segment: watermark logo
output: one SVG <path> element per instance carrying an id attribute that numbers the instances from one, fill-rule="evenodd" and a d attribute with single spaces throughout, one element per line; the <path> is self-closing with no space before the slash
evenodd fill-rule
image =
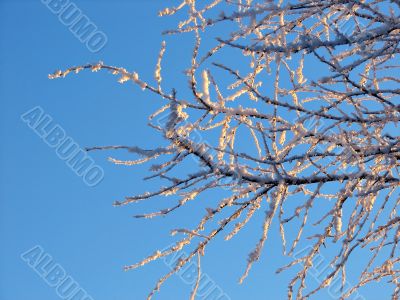
<path id="1" fill-rule="evenodd" d="M 312 266 L 309 271 L 309 273 L 314 279 L 318 284 L 322 284 L 326 277 L 333 269 L 329 261 L 321 254 L 319 253 L 312 258 Z M 342 299 L 342 295 L 348 292 L 353 286 L 346 280 L 342 286 L 342 279 L 337 276 L 331 281 L 327 290 L 328 293 L 332 299 Z M 294 259 L 299 259 L 313 250 L 313 246 L 308 246 L 293 254 Z M 345 299 L 360 300 L 366 300 L 357 290 L 351 296 Z"/>
<path id="2" fill-rule="evenodd" d="M 95 186 L 100 183 L 104 176 L 104 171 L 100 166 L 96 165 L 94 161 L 71 137 L 67 135 L 64 129 L 60 125 L 53 122 L 53 118 L 44 112 L 43 108 L 37 106 L 22 114 L 21 117 L 22 121 L 26 123 L 47 145 L 55 150 L 57 156 L 66 163 L 69 168 L 78 176 L 82 177 L 85 184 L 91 187 Z"/>
<path id="3" fill-rule="evenodd" d="M 75 300 L 94 300 L 66 271 L 60 264 L 56 262 L 50 254 L 46 253 L 42 247 L 37 245 L 21 254 L 21 259 L 40 276 L 47 285 L 55 290 L 56 294 L 62 299 Z"/>
<path id="4" fill-rule="evenodd" d="M 190 138 L 188 138 L 192 144 L 194 151 L 199 151 L 203 152 L 203 155 L 212 158 L 217 157 L 219 152 L 215 149 L 210 146 L 208 141 L 204 139 L 203 135 L 200 129 L 196 128 L 193 128 L 190 133 Z M 232 186 L 237 184 L 241 182 L 242 178 L 241 174 L 239 172 L 233 171 L 233 174 L 230 176 L 224 176 L 219 179 L 220 187 L 225 190 L 231 190 Z M 155 120 L 158 127 L 162 129 L 166 129 L 167 125 L 171 118 L 171 112 L 167 111 L 163 114 L 160 114 L 158 118 Z M 179 122 L 181 126 L 192 126 L 194 125 L 184 119 Z M 192 160 L 197 164 L 199 164 L 199 158 L 196 156 L 191 156 Z M 207 169 L 204 165 L 203 168 L 205 170 Z"/>
<path id="5" fill-rule="evenodd" d="M 57 15 L 60 22 L 64 25 L 68 27 L 69 29 L 80 42 L 85 44 L 88 50 L 94 53 L 98 52 L 106 46 L 108 39 L 106 34 L 102 31 L 98 30 L 98 28 L 89 18 L 89 17 L 82 12 L 75 3 L 68 0 L 40 0 L 53 14 Z"/>
<path id="6" fill-rule="evenodd" d="M 209 275 L 205 273 L 201 273 L 200 278 L 196 292 L 196 299 L 207 300 L 232 300 L 221 288 Z M 189 285 L 193 288 L 196 284 L 198 277 L 198 266 L 196 262 L 190 261 L 179 270 L 176 274 L 185 284 Z M 163 261 L 167 267 L 173 270 L 175 266 L 178 261 L 186 258 L 187 254 L 183 252 L 178 252 L 180 253 L 175 253 L 169 256 L 164 257 Z"/>

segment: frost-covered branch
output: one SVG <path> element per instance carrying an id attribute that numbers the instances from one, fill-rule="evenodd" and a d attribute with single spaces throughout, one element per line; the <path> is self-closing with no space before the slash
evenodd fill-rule
<path id="1" fill-rule="evenodd" d="M 163 74 L 164 53 L 168 51 L 168 38 L 163 42 L 155 65 L 154 82 L 140 78 L 137 73 L 102 63 L 88 64 L 56 72 L 48 77 L 54 79 L 85 70 L 97 71 L 106 70 L 117 76 L 120 83 L 131 82 L 162 99 L 160 108 L 149 117 L 149 125 L 167 142 L 167 146 L 147 150 L 136 146 L 112 146 L 94 147 L 87 150 L 127 150 L 137 158 L 129 161 L 110 159 L 117 164 L 132 165 L 153 162 L 145 179 L 160 179 L 160 187 L 152 192 L 146 191 L 114 203 L 121 205 L 167 196 L 177 200 L 174 205 L 137 216 L 147 218 L 169 215 L 189 202 L 199 203 L 206 192 L 223 190 L 228 196 L 222 197 L 214 207 L 206 208 L 204 216 L 191 228 L 178 228 L 171 233 L 180 237 L 171 248 L 156 252 L 138 263 L 126 267 L 132 269 L 184 250 L 190 251 L 189 256 L 178 261 L 173 270 L 160 279 L 148 299 L 157 291 L 166 280 L 194 258 L 200 259 L 208 245 L 225 232 L 225 240 L 233 239 L 255 214 L 266 211 L 260 238 L 249 255 L 241 282 L 250 274 L 251 267 L 260 257 L 270 231 L 271 221 L 277 220 L 282 241 L 283 255 L 293 256 L 293 261 L 279 270 L 298 270 L 288 285 L 288 299 L 309 299 L 338 279 L 342 283 L 341 299 L 345 299 L 366 285 L 383 279 L 393 286 L 393 300 L 400 297 L 399 268 L 399 251 L 400 223 L 398 213 L 400 200 L 399 191 L 400 140 L 398 127 L 400 119 L 399 81 L 400 2 L 380 0 L 352 1 L 225 1 L 221 0 L 205 1 L 185 0 L 161 11 L 159 15 L 179 19 L 178 27 L 165 31 L 166 35 L 193 35 L 192 53 L 185 72 L 189 86 L 189 93 L 180 93 L 176 86 L 166 87 L 162 78 L 175 74 Z M 333 269 L 316 285 L 311 284 L 314 260 L 323 252 Z M 358 282 L 345 290 L 346 273 L 355 255 L 367 251 L 360 270 L 352 269 L 353 277 L 358 275 Z M 219 37 L 212 36 L 217 28 L 230 29 L 230 33 Z M 196 287 L 192 290 L 191 299 L 195 297 Z"/>

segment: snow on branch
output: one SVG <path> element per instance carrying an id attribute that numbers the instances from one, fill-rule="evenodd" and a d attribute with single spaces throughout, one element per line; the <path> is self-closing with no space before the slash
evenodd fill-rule
<path id="1" fill-rule="evenodd" d="M 184 38 L 181 46 L 193 50 L 185 71 L 189 85 L 188 93 L 180 93 L 183 84 L 165 88 L 162 77 L 175 76 L 174 71 L 163 75 L 162 67 L 167 44 L 163 42 L 155 65 L 154 82 L 140 78 L 138 74 L 100 62 L 57 71 L 48 76 L 52 79 L 87 70 L 94 72 L 104 70 L 116 75 L 120 83 L 131 82 L 161 99 L 160 109 L 149 117 L 149 125 L 167 142 L 167 146 L 147 150 L 137 146 L 109 146 L 88 148 L 87 151 L 124 149 L 139 158 L 131 161 L 112 159 L 113 163 L 131 165 L 157 160 L 149 169 L 150 174 L 145 179 L 159 179 L 159 188 L 115 202 L 117 206 L 164 197 L 176 198 L 176 203 L 135 217 L 150 218 L 169 215 L 189 202 L 200 207 L 205 193 L 212 190 L 225 192 L 214 207 L 204 208 L 204 216 L 189 228 L 180 228 L 171 232 L 180 239 L 167 250 L 157 251 L 140 262 L 126 267 L 127 271 L 187 249 L 191 254 L 178 261 L 171 271 L 160 279 L 149 295 L 149 300 L 166 280 L 196 257 L 199 261 L 208 245 L 224 232 L 226 241 L 236 237 L 254 215 L 265 212 L 264 223 L 260 231 L 260 238 L 249 255 L 241 282 L 249 275 L 252 265 L 259 260 L 271 234 L 281 235 L 283 254 L 294 259 L 277 271 L 296 270 L 293 279 L 288 284 L 288 299 L 307 299 L 325 289 L 335 280 L 339 280 L 342 288 L 337 298 L 344 299 L 361 291 L 363 286 L 382 280 L 393 287 L 392 299 L 400 298 L 399 240 L 400 236 L 399 197 L 400 142 L 398 125 L 400 120 L 399 57 L 400 27 L 400 2 L 386 0 L 338 1 L 207 1 L 185 0 L 176 6 L 162 9 L 158 15 L 179 19 L 177 26 L 164 33 L 178 35 L 194 35 L 194 45 L 187 45 Z M 316 284 L 312 283 L 313 263 L 323 253 L 332 269 Z M 348 288 L 346 278 L 349 269 L 358 281 Z M 279 222 L 279 232 L 270 232 L 273 219 Z M 219 27 L 223 36 L 215 38 L 214 34 Z M 361 260 L 356 264 L 362 268 L 357 271 L 352 260 Z M 190 297 L 194 299 L 197 287 Z"/>

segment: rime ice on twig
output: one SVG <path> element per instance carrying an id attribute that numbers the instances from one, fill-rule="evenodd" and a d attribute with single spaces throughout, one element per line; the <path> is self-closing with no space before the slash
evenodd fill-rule
<path id="1" fill-rule="evenodd" d="M 191 96 L 181 97 L 179 91 L 165 92 L 161 76 L 165 45 L 163 41 L 154 72 L 155 84 L 140 79 L 138 74 L 119 67 L 108 66 L 102 62 L 75 67 L 49 75 L 51 79 L 63 77 L 72 72 L 109 70 L 121 83 L 132 82 L 163 99 L 161 108 L 149 117 L 150 125 L 168 141 L 168 146 L 151 149 L 123 146 L 92 147 L 87 150 L 124 149 L 139 157 L 133 160 L 110 159 L 117 164 L 131 165 L 157 160 L 150 168 L 151 174 L 145 179 L 159 179 L 169 183 L 156 190 L 129 197 L 114 204 L 119 206 L 160 196 L 174 197 L 178 201 L 156 211 L 135 216 L 148 218 L 168 215 L 191 201 L 199 201 L 206 191 L 224 189 L 230 195 L 219 200 L 218 204 L 204 211 L 204 217 L 192 228 L 175 229 L 172 233 L 183 237 L 167 250 L 158 251 L 138 263 L 125 268 L 132 269 L 186 249 L 192 249 L 187 257 L 179 260 L 171 271 L 159 280 L 148 299 L 158 290 L 164 282 L 197 255 L 198 259 L 219 233 L 227 230 L 226 241 L 236 236 L 253 216 L 263 210 L 267 212 L 260 239 L 248 258 L 248 264 L 241 281 L 248 275 L 251 267 L 261 256 L 273 219 L 278 219 L 284 254 L 296 256 L 294 260 L 277 272 L 298 266 L 299 270 L 288 284 L 288 299 L 307 299 L 339 278 L 343 288 L 341 299 L 345 299 L 366 284 L 383 279 L 394 286 L 392 299 L 400 297 L 399 258 L 400 218 L 398 214 L 400 200 L 398 192 L 399 180 L 400 142 L 397 128 L 400 118 L 398 63 L 400 34 L 399 1 L 279 1 L 205 1 L 185 0 L 175 7 L 163 9 L 159 16 L 180 16 L 186 11 L 188 16 L 166 34 L 193 34 L 195 39 L 189 65 L 186 71 Z M 326 247 L 333 249 L 325 259 L 332 268 L 316 286 L 306 288 L 313 274 L 313 262 Z M 357 282 L 345 291 L 347 271 L 356 251 L 369 251 Z M 210 28 L 226 25 L 232 29 L 230 35 L 221 37 L 211 49 L 204 49 Z M 174 171 L 183 165 L 186 171 L 188 162 L 193 167 L 184 175 Z M 195 298 L 197 284 L 190 295 Z M 224 11 L 215 18 L 217 9 Z M 239 145 L 245 143 L 246 149 Z"/>

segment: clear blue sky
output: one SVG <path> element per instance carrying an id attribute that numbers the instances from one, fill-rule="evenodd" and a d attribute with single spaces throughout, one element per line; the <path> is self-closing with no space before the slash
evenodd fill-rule
<path id="1" fill-rule="evenodd" d="M 90 155 L 105 171 L 104 181 L 94 187 L 89 187 L 57 156 L 55 152 L 20 119 L 21 114 L 36 106 L 41 106 L 81 147 L 101 145 L 138 145 L 148 149 L 163 141 L 147 125 L 147 116 L 162 104 L 157 98 L 130 84 L 120 85 L 110 74 L 85 72 L 62 80 L 48 80 L 47 75 L 57 69 L 101 60 L 106 63 L 138 71 L 143 78 L 152 80 L 154 67 L 162 38 L 160 31 L 174 26 L 175 21 L 157 17 L 157 11 L 165 5 L 164 1 L 75 1 L 76 5 L 109 37 L 106 47 L 97 53 L 91 53 L 58 19 L 40 0 L 1 0 L 0 6 L 0 97 L 2 104 L 0 123 L 1 144 L 0 153 L 1 168 L 0 173 L 0 300 L 58 299 L 54 288 L 48 286 L 20 257 L 21 253 L 39 244 L 58 263 L 96 300 L 129 300 L 144 299 L 159 277 L 170 270 L 163 262 L 156 262 L 134 271 L 124 272 L 122 266 L 137 262 L 156 249 L 162 249 L 175 240 L 168 234 L 171 229 L 191 224 L 193 218 L 204 214 L 197 212 L 195 203 L 167 218 L 144 220 L 133 219 L 132 215 L 165 206 L 165 198 L 155 199 L 145 205 L 136 205 L 114 208 L 112 202 L 157 187 L 157 183 L 141 181 L 147 166 L 133 167 L 115 166 L 107 161 L 108 156 L 123 158 L 129 157 L 123 152 L 95 152 Z M 289 260 L 280 257 L 281 248 L 275 225 L 263 255 L 243 285 L 238 285 L 237 281 L 245 267 L 247 255 L 253 248 L 261 233 L 263 214 L 259 214 L 239 236 L 229 242 L 219 241 L 207 250 L 207 257 L 203 259 L 203 271 L 234 300 L 243 299 L 285 299 L 287 274 L 275 275 L 274 270 Z M 167 49 L 167 58 L 170 62 L 165 75 L 166 84 L 181 90 L 186 90 L 186 81 L 182 81 L 183 58 L 188 58 L 188 48 L 178 46 L 175 38 L 175 46 Z M 187 299 L 191 288 L 175 275 L 162 289 L 155 299 Z M 376 299 L 387 291 L 370 288 L 365 290 L 364 299 Z M 214 204 L 220 195 L 209 194 L 209 202 Z M 326 294 L 314 299 L 329 299 Z"/>

